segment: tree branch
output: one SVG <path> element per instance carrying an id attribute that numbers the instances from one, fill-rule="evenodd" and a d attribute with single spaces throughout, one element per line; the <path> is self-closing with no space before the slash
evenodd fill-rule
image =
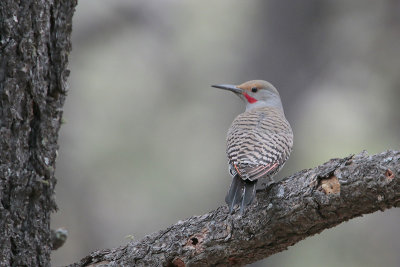
<path id="1" fill-rule="evenodd" d="M 301 240 L 355 217 L 381 210 L 400 206 L 400 151 L 387 151 L 370 157 L 366 152 L 342 159 L 333 159 L 315 168 L 301 171 L 257 192 L 257 204 L 250 207 L 242 217 L 236 213 L 229 216 L 227 207 L 222 207 L 201 216 L 195 216 L 179 222 L 164 230 L 149 235 L 138 241 L 116 248 L 96 251 L 72 266 L 95 266 L 104 264 L 110 266 L 179 266 L 242 265 L 254 262 L 286 249 Z"/>

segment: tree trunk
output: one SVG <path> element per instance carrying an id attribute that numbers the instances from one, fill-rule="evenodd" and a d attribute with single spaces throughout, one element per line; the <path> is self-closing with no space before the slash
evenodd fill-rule
<path id="1" fill-rule="evenodd" d="M 56 0 L 52 1 L 36 0 L 0 0 L 0 148 L 0 266 L 49 266 L 51 248 L 50 227 L 50 213 L 56 209 L 54 197 L 55 178 L 54 173 L 57 150 L 57 140 L 62 118 L 62 109 L 66 92 L 66 82 L 69 72 L 66 68 L 71 47 L 70 41 L 72 17 L 77 0 Z"/>

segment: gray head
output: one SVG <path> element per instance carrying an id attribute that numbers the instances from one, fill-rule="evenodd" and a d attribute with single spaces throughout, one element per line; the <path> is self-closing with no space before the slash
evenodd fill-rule
<path id="1" fill-rule="evenodd" d="M 283 112 L 283 108 L 279 94 L 276 88 L 270 83 L 266 81 L 262 80 L 252 80 L 246 82 L 239 85 L 221 84 L 223 85 L 212 85 L 212 87 L 228 90 L 233 92 L 241 98 L 246 104 L 246 111 L 250 110 L 254 108 L 263 107 L 271 107 L 279 109 Z"/>

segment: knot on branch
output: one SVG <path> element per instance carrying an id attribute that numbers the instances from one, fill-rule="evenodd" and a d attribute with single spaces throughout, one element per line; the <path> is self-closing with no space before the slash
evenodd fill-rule
<path id="1" fill-rule="evenodd" d="M 200 253 L 204 251 L 203 244 L 203 242 L 207 236 L 208 232 L 208 228 L 204 228 L 201 232 L 194 235 L 190 236 L 185 245 L 186 248 L 193 249 L 195 250 L 195 253 Z"/>
<path id="2" fill-rule="evenodd" d="M 329 178 L 320 180 L 320 185 L 319 185 L 322 191 L 326 194 L 340 194 L 340 184 L 338 179 L 335 175 L 331 175 Z"/>
<path id="3" fill-rule="evenodd" d="M 395 177 L 394 173 L 389 169 L 387 169 L 385 173 L 386 179 L 391 180 Z"/>
<path id="4" fill-rule="evenodd" d="M 167 265 L 167 267 L 184 267 L 186 266 L 184 262 L 184 261 L 179 258 L 175 258 L 174 260 Z"/>

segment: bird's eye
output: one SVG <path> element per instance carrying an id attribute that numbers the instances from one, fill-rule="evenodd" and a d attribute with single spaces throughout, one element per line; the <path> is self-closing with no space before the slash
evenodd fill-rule
<path id="1" fill-rule="evenodd" d="M 254 87 L 250 90 L 254 93 L 256 93 L 258 90 L 258 88 L 256 87 Z"/>

